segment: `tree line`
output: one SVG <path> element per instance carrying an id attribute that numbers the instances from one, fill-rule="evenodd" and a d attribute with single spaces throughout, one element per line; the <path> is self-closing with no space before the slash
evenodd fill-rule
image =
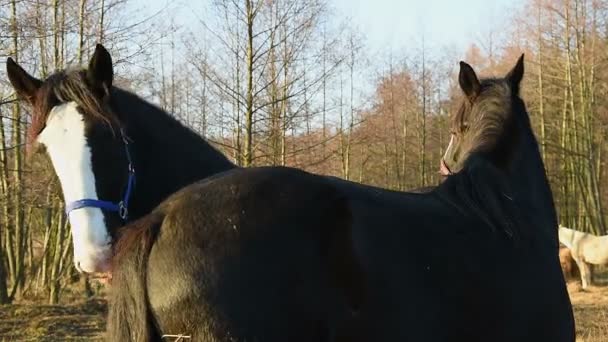
<path id="1" fill-rule="evenodd" d="M 86 63 L 96 42 L 101 42 L 112 51 L 116 65 L 116 83 L 159 105 L 214 144 L 240 166 L 285 165 L 401 191 L 439 183 L 438 163 L 450 136 L 449 119 L 461 95 L 456 81 L 457 61 L 464 59 L 485 75 L 503 75 L 521 53 L 526 53 L 526 74 L 522 91 L 541 148 L 562 225 L 597 234 L 607 233 L 603 206 L 606 200 L 605 143 L 608 120 L 607 80 L 608 4 L 602 0 L 527 0 L 516 8 L 502 26 L 480 28 L 485 34 L 474 42 L 463 55 L 447 50 L 430 50 L 423 37 L 410 43 L 406 52 L 370 50 L 363 31 L 355 27 L 324 0 L 210 0 L 204 4 L 205 20 L 186 25 L 175 19 L 179 9 L 172 6 L 146 17 L 129 0 L 0 0 L 0 50 L 3 56 L 11 56 L 40 78 L 64 67 Z M 0 83 L 0 303 L 33 297 L 56 304 L 78 277 L 73 267 L 70 231 L 58 182 L 45 155 L 32 153 L 25 137 L 30 118 L 29 108 L 16 100 L 2 67 Z M 76 292 L 92 294 L 90 282 L 82 276 Z"/>

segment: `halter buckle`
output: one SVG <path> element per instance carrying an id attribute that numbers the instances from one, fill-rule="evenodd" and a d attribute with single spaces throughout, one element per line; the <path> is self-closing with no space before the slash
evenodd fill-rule
<path id="1" fill-rule="evenodd" d="M 118 213 L 121 218 L 121 219 L 126 220 L 128 216 L 128 209 L 126 205 L 125 206 L 124 201 L 120 201 L 118 204 Z"/>

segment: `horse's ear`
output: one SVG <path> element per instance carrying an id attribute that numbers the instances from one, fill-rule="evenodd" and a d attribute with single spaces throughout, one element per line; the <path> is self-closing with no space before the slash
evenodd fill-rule
<path id="1" fill-rule="evenodd" d="M 35 97 L 36 93 L 42 85 L 42 81 L 34 77 L 29 74 L 10 57 L 8 57 L 6 62 L 7 72 L 9 80 L 16 92 L 18 96 L 22 98 L 27 100 L 31 104 L 33 104 Z"/>
<path id="2" fill-rule="evenodd" d="M 505 78 L 507 79 L 512 90 L 514 94 L 518 95 L 519 91 L 520 83 L 523 78 L 524 72 L 524 53 L 519 58 L 516 64 L 511 71 L 509 71 Z"/>
<path id="3" fill-rule="evenodd" d="M 104 95 L 108 95 L 113 81 L 113 72 L 112 59 L 108 51 L 101 44 L 97 44 L 93 55 L 89 63 L 89 66 L 87 72 L 87 79 L 94 88 L 104 91 Z"/>
<path id="4" fill-rule="evenodd" d="M 466 96 L 472 101 L 478 96 L 481 90 L 481 86 L 478 78 L 475 72 L 471 66 L 461 60 L 460 64 L 459 83 L 461 88 Z"/>

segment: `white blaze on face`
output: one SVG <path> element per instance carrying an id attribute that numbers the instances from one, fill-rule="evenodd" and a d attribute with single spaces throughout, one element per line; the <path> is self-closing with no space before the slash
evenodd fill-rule
<path id="1" fill-rule="evenodd" d="M 92 167 L 91 151 L 85 135 L 85 127 L 82 114 L 78 112 L 76 103 L 70 102 L 53 108 L 46 122 L 46 126 L 39 136 L 37 141 L 45 146 L 61 184 L 66 204 L 76 200 L 87 199 L 98 199 L 96 191 L 95 180 Z M 110 239 L 102 211 L 97 208 L 86 207 L 72 211 L 69 215 L 74 247 L 74 261 L 78 270 L 86 272 L 103 272 L 108 270 L 108 263 L 110 255 Z"/>

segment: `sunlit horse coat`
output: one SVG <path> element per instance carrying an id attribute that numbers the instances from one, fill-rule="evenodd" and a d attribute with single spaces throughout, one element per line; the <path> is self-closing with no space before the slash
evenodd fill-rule
<path id="1" fill-rule="evenodd" d="M 572 257 L 576 263 L 580 272 L 582 283 L 582 288 L 585 289 L 592 283 L 592 271 L 590 265 L 608 265 L 608 235 L 598 236 L 568 228 L 559 225 L 559 241 L 570 249 Z"/>

